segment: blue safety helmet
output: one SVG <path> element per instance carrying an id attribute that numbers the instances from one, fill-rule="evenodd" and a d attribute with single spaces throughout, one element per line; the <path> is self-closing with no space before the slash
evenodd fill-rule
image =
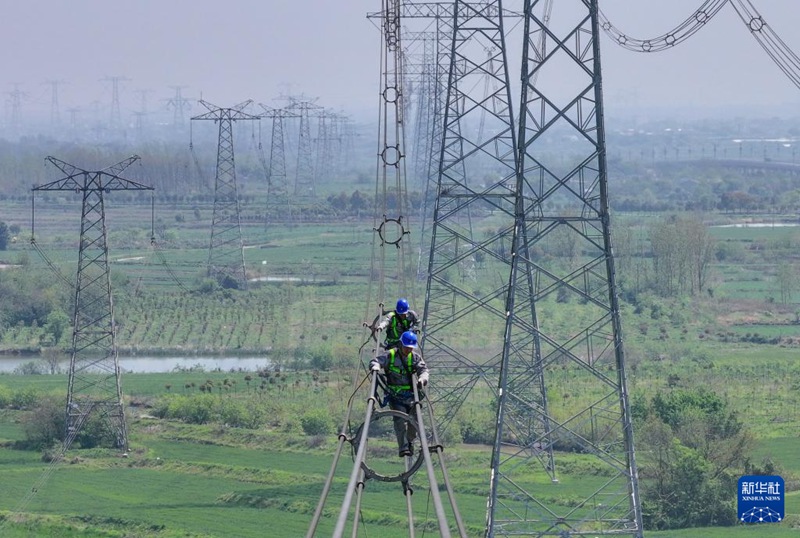
<path id="1" fill-rule="evenodd" d="M 407 300 L 408 299 L 402 298 L 397 301 L 396 308 L 396 312 L 399 314 L 405 314 L 409 309 L 409 304 Z"/>
<path id="2" fill-rule="evenodd" d="M 403 347 L 416 348 L 417 346 L 417 335 L 412 331 L 406 331 L 400 336 L 400 341 Z"/>

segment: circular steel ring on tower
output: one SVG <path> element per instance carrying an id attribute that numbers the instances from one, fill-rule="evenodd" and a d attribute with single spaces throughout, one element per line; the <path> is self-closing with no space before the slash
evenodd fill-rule
<path id="1" fill-rule="evenodd" d="M 392 34 L 396 35 L 400 26 L 400 18 L 396 16 L 387 16 L 384 21 L 385 33 Z"/>
<path id="2" fill-rule="evenodd" d="M 641 46 L 641 50 L 645 52 L 650 52 L 652 49 L 652 44 L 650 40 L 647 40 L 642 42 Z"/>
<path id="3" fill-rule="evenodd" d="M 384 216 L 384 220 L 376 230 L 378 233 L 383 243 L 395 245 L 397 248 L 401 248 L 399 244 L 405 235 L 411 233 L 404 229 L 404 225 L 402 223 L 402 216 L 396 219 L 392 218 L 388 218 Z M 391 234 L 393 238 L 389 237 Z"/>
<path id="4" fill-rule="evenodd" d="M 760 17 L 754 17 L 749 21 L 748 26 L 752 32 L 760 32 L 765 25 L 764 20 Z"/>
<path id="5" fill-rule="evenodd" d="M 386 87 L 382 93 L 384 100 L 389 103 L 394 103 L 398 101 L 400 93 L 396 87 L 390 86 Z"/>
<path id="6" fill-rule="evenodd" d="M 398 145 L 387 145 L 380 154 L 384 164 L 390 166 L 397 166 L 402 156 L 399 149 Z"/>
<path id="7" fill-rule="evenodd" d="M 385 482 L 407 482 L 410 478 L 422 465 L 423 459 L 421 450 L 417 450 L 417 452 L 410 467 L 406 471 L 395 474 L 391 474 L 379 472 L 369 466 L 366 460 L 362 462 L 361 467 L 364 472 L 366 479 L 374 479 Z M 370 423 L 370 430 L 372 430 L 376 422 L 382 419 L 398 417 L 404 420 L 419 432 L 417 422 L 409 415 L 401 411 L 388 409 L 384 410 L 378 410 L 373 413 Z M 364 424 L 362 423 L 358 428 L 350 440 L 355 454 L 358 451 L 360 439 Z M 393 436 L 393 431 L 390 424 L 389 428 Z"/>

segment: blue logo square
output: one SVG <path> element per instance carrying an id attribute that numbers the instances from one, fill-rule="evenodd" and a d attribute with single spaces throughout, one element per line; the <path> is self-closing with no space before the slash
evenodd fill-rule
<path id="1" fill-rule="evenodd" d="M 738 515 L 741 523 L 774 523 L 782 521 L 784 516 L 784 480 L 779 476 L 746 475 L 740 478 L 738 482 Z"/>

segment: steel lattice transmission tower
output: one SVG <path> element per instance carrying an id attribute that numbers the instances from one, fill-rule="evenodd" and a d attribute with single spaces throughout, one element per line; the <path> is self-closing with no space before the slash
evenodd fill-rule
<path id="1" fill-rule="evenodd" d="M 272 220 L 276 218 L 291 220 L 292 216 L 291 207 L 291 201 L 288 191 L 288 178 L 286 164 L 285 139 L 284 132 L 284 119 L 298 117 L 295 113 L 285 108 L 275 108 L 260 104 L 264 112 L 261 116 L 272 120 L 269 162 L 262 162 L 267 176 L 267 201 L 265 213 L 265 225 L 269 226 Z"/>
<path id="2" fill-rule="evenodd" d="M 296 175 L 293 195 L 305 198 L 315 198 L 316 194 L 313 149 L 313 140 L 311 134 L 311 118 L 317 116 L 322 107 L 315 104 L 316 99 L 311 100 L 302 96 L 297 97 L 289 97 L 290 103 L 286 108 L 300 118 L 297 162 L 296 167 Z"/>
<path id="3" fill-rule="evenodd" d="M 75 291 L 72 344 L 66 414 L 66 450 L 88 416 L 93 413 L 100 413 L 117 447 L 127 450 L 128 443 L 116 342 L 116 329 L 108 261 L 107 231 L 105 221 L 104 195 L 112 191 L 127 190 L 154 190 L 151 187 L 122 178 L 120 174 L 140 157 L 134 156 L 100 171 L 87 171 L 52 157 L 45 159 L 64 173 L 66 177 L 44 185 L 34 187 L 33 191 L 65 191 L 80 192 L 83 198 L 77 275 Z"/>
<path id="4" fill-rule="evenodd" d="M 473 329 L 487 314 L 505 321 L 503 305 L 507 293 L 507 278 L 510 268 L 510 250 L 515 202 L 514 179 L 516 174 L 515 135 L 511 113 L 511 95 L 499 5 L 495 2 L 455 2 L 451 41 L 451 56 L 438 158 L 439 167 L 434 208 L 424 320 L 424 348 L 426 361 L 437 366 L 435 398 L 445 404 L 438 406 L 438 415 L 443 428 L 447 426 L 477 381 L 481 378 L 494 386 L 503 345 L 499 338 L 480 355 L 492 357 L 488 364 L 471 357 Z M 481 219 L 489 212 L 497 212 L 496 225 L 484 234 L 473 234 L 472 213 Z M 489 182 L 474 176 L 474 170 L 487 167 L 492 171 Z M 495 94 L 486 95 L 483 91 L 487 74 L 494 79 Z M 496 58 L 487 58 L 486 48 L 494 49 Z M 482 118 L 485 129 L 478 129 Z"/>
<path id="5" fill-rule="evenodd" d="M 185 121 L 185 117 L 184 112 L 189 110 L 191 108 L 191 104 L 190 100 L 182 96 L 182 89 L 187 86 L 171 86 L 175 93 L 173 98 L 167 100 L 167 107 L 173 109 L 173 128 L 176 129 L 184 127 Z"/>
<path id="6" fill-rule="evenodd" d="M 193 120 L 212 120 L 219 123 L 218 147 L 216 168 L 214 206 L 208 265 L 208 276 L 217 280 L 223 287 L 242 289 L 247 288 L 240 218 L 240 212 L 235 169 L 233 134 L 232 127 L 235 121 L 250 120 L 260 120 L 260 116 L 249 114 L 243 110 L 253 101 L 249 100 L 230 108 L 221 108 L 200 99 L 199 103 L 210 111 L 191 118 Z"/>
<path id="7" fill-rule="evenodd" d="M 642 524 L 610 228 L 599 52 L 598 1 L 573 0 L 558 3 L 558 18 L 551 18 L 552 2 L 525 0 L 520 110 L 517 120 L 511 115 L 501 1 L 491 2 L 455 2 L 455 25 L 436 205 L 434 215 L 424 327 L 424 352 L 429 364 L 435 365 L 433 397 L 447 403 L 445 421 L 462 406 L 469 410 L 468 392 L 487 391 L 496 417 L 485 535 L 490 536 L 642 535 Z M 557 450 L 577 452 L 591 460 L 599 478 L 583 493 L 572 490 L 573 502 L 563 504 L 542 479 L 558 484 Z M 479 88 L 492 88 L 488 95 L 470 93 Z M 475 79 L 488 73 L 492 83 Z M 485 327 L 477 337 L 474 327 Z"/>
<path id="8" fill-rule="evenodd" d="M 61 122 L 59 105 L 58 88 L 63 81 L 59 80 L 48 80 L 45 82 L 51 86 L 51 97 L 50 120 L 50 128 L 56 128 L 60 127 Z"/>
<path id="9" fill-rule="evenodd" d="M 122 125 L 119 92 L 119 83 L 131 80 L 121 76 L 114 76 L 112 77 L 106 77 L 102 80 L 111 82 L 110 124 L 109 124 L 112 129 L 119 129 Z"/>
<path id="10" fill-rule="evenodd" d="M 412 149 L 416 177 L 422 180 L 423 199 L 420 209 L 419 253 L 417 271 L 419 279 L 425 280 L 430 244 L 430 223 L 436 194 L 442 143 L 444 134 L 443 123 L 448 82 L 454 19 L 454 2 L 443 3 L 429 2 L 404 2 L 401 7 L 401 17 L 405 20 L 422 21 L 430 31 L 418 32 L 405 32 L 412 44 L 422 41 L 423 51 L 419 62 L 411 54 L 407 60 L 410 66 L 404 65 L 407 75 L 418 75 L 416 97 L 417 122 L 414 137 L 416 144 Z"/>

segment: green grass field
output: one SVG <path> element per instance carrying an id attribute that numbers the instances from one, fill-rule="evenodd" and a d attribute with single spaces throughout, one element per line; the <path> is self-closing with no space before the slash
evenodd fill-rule
<path id="1" fill-rule="evenodd" d="M 118 536 L 171 537 L 175 536 L 240 537 L 262 536 L 268 524 L 271 536 L 286 538 L 305 535 L 333 459 L 335 438 L 332 434 L 320 440 L 303 435 L 291 418 L 301 409 L 307 409 L 322 397 L 305 390 L 266 393 L 277 405 L 275 418 L 284 424 L 278 428 L 253 430 L 232 428 L 217 424 L 199 426 L 151 418 L 144 403 L 190 382 L 198 383 L 243 377 L 244 373 L 208 372 L 182 372 L 163 374 L 129 374 L 124 377 L 126 392 L 138 406 L 132 408 L 129 425 L 131 449 L 127 458 L 107 449 L 70 450 L 63 462 L 53 465 L 43 462 L 38 452 L 14 449 L 14 441 L 24 438 L 23 411 L 4 410 L 0 418 L 0 474 L 4 477 L 0 495 L 0 514 L 11 519 L 0 519 L 0 536 Z M 481 536 L 487 492 L 489 447 L 477 445 L 462 445 L 446 448 L 447 464 L 459 509 L 471 536 Z M 365 492 L 362 531 L 370 536 L 400 537 L 409 535 L 403 527 L 405 509 L 399 484 L 369 481 Z M 553 485 L 541 471 L 532 473 L 527 487 L 565 506 L 596 489 L 606 478 L 584 473 L 591 460 L 575 454 L 556 454 L 560 482 Z M 797 413 L 788 426 L 795 434 L 761 439 L 753 455 L 772 458 L 787 477 L 800 475 L 800 459 L 796 449 Z M 759 527 L 647 532 L 646 536 L 665 537 L 690 536 L 763 536 L 793 536 L 789 523 Z M 350 458 L 345 450 L 318 532 L 319 537 L 332 534 L 350 472 Z M 64 392 L 65 376 L 0 376 L 0 387 L 55 393 Z M 418 520 L 429 521 L 429 532 L 436 533 L 435 515 L 424 469 L 414 477 L 413 509 Z M 375 458 L 390 457 L 389 462 L 377 464 L 383 472 L 396 467 L 391 438 L 373 443 Z M 720 354 L 723 369 L 734 372 L 759 356 L 757 351 L 737 357 Z M 800 497 L 793 491 L 787 498 L 787 514 L 800 516 Z M 241 378 L 237 384 L 238 397 L 227 393 L 216 398 L 252 397 Z M 286 384 L 305 383 L 306 373 L 298 373 Z M 776 361 L 789 361 L 790 350 Z M 565 381 L 554 380 L 556 388 Z"/>
<path id="2" fill-rule="evenodd" d="M 110 250 L 112 278 L 120 284 L 115 302 L 121 352 L 144 354 L 253 354 L 270 358 L 283 367 L 286 380 L 261 390 L 260 397 L 272 401 L 273 427 L 256 431 L 220 426 L 193 426 L 149 417 L 151 404 L 166 394 L 184 394 L 211 380 L 216 398 L 246 398 L 259 392 L 257 379 L 246 382 L 244 372 L 187 372 L 123 375 L 123 390 L 131 405 L 131 451 L 127 459 L 103 450 L 70 450 L 66 460 L 51 469 L 38 452 L 19 451 L 14 443 L 26 436 L 21 411 L 1 410 L 0 419 L 0 536 L 82 537 L 107 536 L 197 537 L 304 536 L 334 454 L 335 435 L 320 439 L 302 434 L 297 417 L 324 402 L 334 420 L 341 420 L 351 378 L 335 367 L 322 383 L 311 382 L 311 372 L 292 372 L 293 361 L 319 349 L 335 357 L 338 365 L 355 363 L 365 333 L 362 326 L 376 306 L 364 307 L 370 275 L 371 221 L 272 226 L 249 222 L 243 226 L 244 254 L 249 277 L 271 279 L 253 283 L 249 292 L 210 294 L 182 291 L 173 276 L 195 291 L 207 258 L 209 206 L 199 207 L 199 220 L 192 206 L 159 207 L 165 240 L 159 253 L 175 274 L 170 275 L 149 245 L 149 208 L 122 204 L 109 207 L 112 243 Z M 795 240 L 791 228 L 714 229 L 715 236 L 733 245 L 738 259 L 713 265 L 714 296 L 700 307 L 689 301 L 663 302 L 637 313 L 632 305 L 622 305 L 630 394 L 636 400 L 672 388 L 706 386 L 721 394 L 742 417 L 758 441 L 755 457 L 772 459 L 794 481 L 799 474 L 800 395 L 798 388 L 796 302 L 781 303 L 774 280 L 780 257 Z M 446 452 L 459 506 L 471 536 L 482 536 L 488 487 L 488 447 L 471 445 L 450 447 Z M 46 209 L 37 224 L 37 240 L 65 275 L 74 271 L 78 208 L 61 202 Z M 405 508 L 396 484 L 368 483 L 369 502 L 364 507 L 364 535 L 386 537 L 407 536 Z M 645 533 L 654 537 L 793 536 L 800 513 L 800 497 L 793 490 L 786 499 L 789 519 L 785 524 Z M 565 470 L 557 486 L 532 473 L 530 483 L 567 507 L 574 496 L 597 487 L 599 479 L 567 471 L 580 467 L 579 456 L 558 454 Z M 553 370 L 549 390 L 554 404 L 579 406 L 592 390 L 573 370 Z M 32 390 L 64 398 L 67 376 L 59 375 L 0 375 L 0 391 Z M 557 330 L 568 330 L 580 320 L 578 307 L 543 300 L 538 313 Z M 0 335 L 0 345 L 7 349 L 34 349 L 41 345 L 42 327 L 15 326 Z M 424 471 L 415 475 L 414 514 L 431 523 L 425 533 L 435 535 L 435 519 Z M 331 534 L 349 475 L 345 456 L 318 535 Z M 476 334 L 500 334 L 503 320 L 488 317 L 467 319 L 449 328 L 460 339 Z M 4 258 L 29 257 L 31 270 L 47 270 L 42 260 L 26 248 L 26 229 Z M 3 217 L 25 225 L 30 206 L 19 202 Z M 474 356 L 492 356 L 497 342 L 476 342 Z M 485 411 L 489 403 L 488 393 L 476 391 L 473 410 Z M 335 396 L 320 391 L 320 383 L 335 387 Z M 422 298 L 424 282 L 409 293 Z M 756 342 L 755 338 L 778 339 L 780 343 Z M 68 336 L 58 344 L 68 348 Z"/>

